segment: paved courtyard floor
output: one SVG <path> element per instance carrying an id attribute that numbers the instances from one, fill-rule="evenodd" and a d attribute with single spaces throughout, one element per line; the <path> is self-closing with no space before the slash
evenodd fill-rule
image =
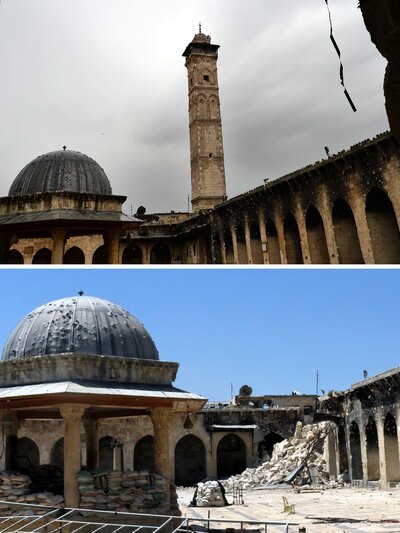
<path id="1" fill-rule="evenodd" d="M 349 488 L 328 489 L 317 492 L 304 492 L 298 493 L 291 489 L 254 489 L 245 491 L 243 496 L 244 504 L 224 507 L 189 507 L 195 488 L 178 488 L 179 503 L 183 516 L 198 518 L 207 518 L 209 513 L 211 519 L 258 520 L 285 521 L 296 522 L 300 525 L 290 527 L 290 532 L 298 532 L 300 527 L 306 528 L 307 533 L 322 533 L 355 532 L 378 533 L 393 532 L 400 533 L 400 491 L 384 491 Z M 283 495 L 287 498 L 289 504 L 294 504 L 295 513 L 288 515 L 282 513 L 283 507 Z M 220 528 L 233 527 L 238 530 L 240 525 L 219 524 Z M 283 529 L 270 527 L 267 531 L 273 533 Z M 227 499 L 229 503 L 233 502 L 232 494 L 227 494 Z M 255 528 L 250 526 L 244 526 L 250 530 Z M 210 526 L 219 528 L 215 523 Z"/>

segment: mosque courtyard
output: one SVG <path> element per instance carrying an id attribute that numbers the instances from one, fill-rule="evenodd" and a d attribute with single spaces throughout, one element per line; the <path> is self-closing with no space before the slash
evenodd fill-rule
<path id="1" fill-rule="evenodd" d="M 298 493 L 291 488 L 267 489 L 252 489 L 244 492 L 243 505 L 232 505 L 224 507 L 189 507 L 195 488 L 178 488 L 179 504 L 183 516 L 207 520 L 209 512 L 211 520 L 220 519 L 238 520 L 238 524 L 211 523 L 209 527 L 213 528 L 240 527 L 240 521 L 250 520 L 267 521 L 276 521 L 298 523 L 298 526 L 294 526 L 289 530 L 293 532 L 301 531 L 303 527 L 307 533 L 333 533 L 338 532 L 371 533 L 400 532 L 400 502 L 397 491 L 367 490 L 347 487 L 333 489 L 305 491 Z M 283 514 L 283 501 L 282 497 L 286 497 L 290 505 L 294 505 L 295 514 Z M 232 494 L 227 493 L 228 504 L 233 502 Z M 253 526 L 244 525 L 246 529 L 259 529 Z M 273 527 L 266 530 L 273 532 Z"/>

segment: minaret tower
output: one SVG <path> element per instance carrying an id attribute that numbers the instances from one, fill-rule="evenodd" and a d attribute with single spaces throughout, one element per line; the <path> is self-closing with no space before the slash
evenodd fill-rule
<path id="1" fill-rule="evenodd" d="M 226 192 L 222 130 L 217 72 L 218 45 L 211 44 L 211 37 L 202 33 L 200 24 L 199 31 L 186 48 L 183 55 L 186 59 L 186 65 L 188 73 L 189 121 L 191 165 L 192 206 L 194 213 L 210 209 L 227 199 Z"/>

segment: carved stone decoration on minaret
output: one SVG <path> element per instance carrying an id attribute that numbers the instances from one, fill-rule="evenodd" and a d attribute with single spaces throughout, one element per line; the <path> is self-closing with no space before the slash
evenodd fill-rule
<path id="1" fill-rule="evenodd" d="M 193 39 L 186 48 L 183 55 L 186 59 L 185 65 L 188 72 L 189 123 L 190 139 L 192 202 L 193 211 L 198 212 L 211 209 L 218 204 L 226 200 L 226 192 L 222 130 L 217 72 L 218 45 L 211 44 L 211 38 L 200 32 Z"/>

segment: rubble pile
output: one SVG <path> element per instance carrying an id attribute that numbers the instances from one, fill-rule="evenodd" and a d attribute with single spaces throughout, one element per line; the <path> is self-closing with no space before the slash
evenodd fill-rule
<path id="1" fill-rule="evenodd" d="M 226 480 L 222 481 L 226 490 L 231 491 L 236 485 L 240 485 L 245 489 L 256 487 L 260 485 L 280 483 L 291 473 L 307 459 L 307 465 L 292 482 L 297 485 L 303 485 L 311 482 L 314 484 L 328 484 L 328 478 L 325 461 L 320 451 L 313 449 L 329 430 L 329 422 L 322 422 L 302 427 L 301 422 L 298 422 L 294 436 L 279 443 L 275 444 L 271 459 L 255 468 L 249 468 L 240 474 L 231 477 Z"/>
<path id="2" fill-rule="evenodd" d="M 80 494 L 80 507 L 87 509 L 134 512 L 156 512 L 161 513 L 168 512 L 170 503 L 167 499 L 169 481 L 157 474 L 150 473 L 146 471 L 139 472 L 129 471 L 112 471 L 103 475 L 84 470 L 77 473 L 78 486 Z"/>
<path id="3" fill-rule="evenodd" d="M 218 481 L 208 481 L 204 482 L 197 483 L 197 487 L 192 503 L 192 505 L 200 507 L 210 506 L 217 507 L 226 505 L 226 500 L 223 493 L 223 489 Z"/>
<path id="4" fill-rule="evenodd" d="M 64 502 L 63 496 L 53 494 L 53 493 L 44 491 L 44 492 L 31 493 L 31 486 L 32 482 L 30 477 L 26 475 L 17 473 L 0 472 L 0 498 L 1 502 L 0 507 L 0 515 L 12 514 L 17 510 L 5 502 L 16 503 L 21 503 L 50 506 L 63 506 Z"/>

